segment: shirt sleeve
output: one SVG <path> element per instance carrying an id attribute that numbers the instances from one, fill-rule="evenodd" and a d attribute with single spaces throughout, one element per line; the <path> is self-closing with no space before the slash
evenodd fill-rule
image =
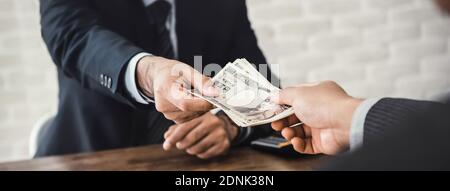
<path id="1" fill-rule="evenodd" d="M 354 113 L 352 119 L 351 127 L 350 132 L 350 151 L 353 151 L 357 149 L 362 146 L 363 142 L 364 132 L 364 123 L 367 115 L 369 111 L 381 98 L 372 98 L 364 101 L 360 104 Z"/>

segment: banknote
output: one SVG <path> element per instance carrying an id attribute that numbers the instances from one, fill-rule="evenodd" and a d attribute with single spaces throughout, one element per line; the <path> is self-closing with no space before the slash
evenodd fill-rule
<path id="1" fill-rule="evenodd" d="M 279 90 L 279 88 L 271 84 L 262 74 L 258 72 L 254 66 L 245 59 L 239 59 L 232 63 L 228 63 L 211 81 L 211 85 L 219 92 L 216 96 L 206 96 L 201 94 L 195 90 L 190 91 L 192 94 L 209 102 L 224 111 L 234 123 L 242 127 L 251 127 L 268 123 L 284 118 L 293 114 L 294 112 L 290 106 L 276 104 L 270 101 L 270 97 L 272 93 Z"/>

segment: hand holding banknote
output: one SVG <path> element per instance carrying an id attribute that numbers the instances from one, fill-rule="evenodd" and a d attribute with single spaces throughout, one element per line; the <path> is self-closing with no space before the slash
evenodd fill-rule
<path id="1" fill-rule="evenodd" d="M 195 118 L 212 109 L 212 105 L 204 100 L 192 97 L 192 96 L 184 91 L 183 86 L 187 83 L 203 93 L 208 92 L 208 88 L 204 88 L 209 79 L 188 65 L 175 60 L 166 59 L 161 57 L 151 56 L 146 56 L 140 60 L 137 66 L 137 73 L 136 75 L 139 86 L 146 96 L 154 98 L 156 108 L 159 112 L 163 113 L 166 118 L 175 122 L 176 123 L 182 123 Z"/>
<path id="2" fill-rule="evenodd" d="M 290 140 L 296 151 L 307 154 L 317 154 L 321 153 L 330 155 L 337 154 L 348 147 L 349 143 L 349 134 L 353 113 L 361 102 L 361 100 L 350 96 L 336 83 L 329 81 L 318 83 L 301 85 L 281 90 L 277 95 L 272 96 L 272 101 L 279 104 L 292 105 L 296 115 L 292 115 L 284 119 L 279 120 L 272 123 L 273 130 L 282 131 L 282 135 L 288 140 Z M 304 126 L 289 128 L 290 125 L 298 123 L 300 121 L 304 122 Z"/>

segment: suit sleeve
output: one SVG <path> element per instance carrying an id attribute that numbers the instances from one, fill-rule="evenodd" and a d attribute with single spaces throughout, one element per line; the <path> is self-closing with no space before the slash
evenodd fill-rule
<path id="1" fill-rule="evenodd" d="M 354 152 L 344 154 L 335 158 L 327 164 L 321 168 L 324 170 L 446 170 L 450 169 L 450 140 L 448 137 L 450 134 L 450 106 L 446 104 L 433 102 L 386 98 L 378 102 L 369 112 L 366 120 L 364 132 L 364 146 Z"/>
<path id="2" fill-rule="evenodd" d="M 135 55 L 144 51 L 127 40 L 104 26 L 89 0 L 40 0 L 40 5 L 42 36 L 46 44 L 52 58 L 58 69 L 62 71 L 64 75 L 79 82 L 83 87 L 113 98 L 121 102 L 129 104 L 135 103 L 126 93 L 122 77 L 129 60 Z"/>
<path id="3" fill-rule="evenodd" d="M 246 1 L 242 0 L 236 0 L 236 5 L 237 13 L 236 20 L 234 23 L 232 45 L 230 57 L 232 60 L 240 58 L 246 58 L 250 62 L 256 64 L 268 64 L 265 57 L 258 45 L 257 38 L 254 31 L 251 26 L 247 11 Z M 246 128 L 241 130 L 241 134 L 242 133 L 246 135 L 239 137 L 243 140 L 240 140 L 241 144 L 238 145 L 245 145 L 256 139 L 268 136 L 274 132 L 271 128 L 270 124 L 268 124 L 255 127 L 250 129 Z M 272 83 L 275 81 L 275 85 L 279 86 L 279 82 L 277 77 L 273 75 L 269 67 L 267 67 L 266 71 L 260 70 L 265 77 Z"/>
<path id="4" fill-rule="evenodd" d="M 366 117 L 364 124 L 364 144 L 368 144 L 388 134 L 392 131 L 396 131 L 396 128 L 408 126 L 413 126 L 421 122 L 426 122 L 429 124 L 437 123 L 437 124 L 448 119 L 445 117 L 437 117 L 440 115 L 430 116 L 428 112 L 438 110 L 446 105 L 444 104 L 435 102 L 411 100 L 407 99 L 400 99 L 386 98 L 381 100 L 370 109 Z"/>

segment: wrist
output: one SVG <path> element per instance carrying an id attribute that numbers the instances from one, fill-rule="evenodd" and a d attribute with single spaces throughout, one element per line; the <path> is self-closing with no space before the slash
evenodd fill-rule
<path id="1" fill-rule="evenodd" d="M 232 143 L 237 136 L 238 132 L 238 127 L 224 114 L 219 114 L 218 116 L 225 124 L 226 129 L 228 133 L 229 139 Z"/>
<path id="2" fill-rule="evenodd" d="M 136 78 L 137 84 L 139 88 L 142 92 L 148 96 L 153 97 L 154 93 L 154 80 L 156 72 L 154 71 L 159 70 L 156 68 L 158 61 L 159 57 L 153 56 L 146 56 L 139 60 L 137 64 L 136 70 Z"/>
<path id="3" fill-rule="evenodd" d="M 359 106 L 359 105 L 365 100 L 356 98 L 350 97 L 338 103 L 337 112 L 336 110 L 337 115 L 332 118 L 336 120 L 335 121 L 333 127 L 335 127 L 338 131 L 336 132 L 340 140 L 338 141 L 341 142 L 343 146 L 344 145 L 349 145 L 350 139 L 350 132 L 353 115 L 356 110 Z"/>

